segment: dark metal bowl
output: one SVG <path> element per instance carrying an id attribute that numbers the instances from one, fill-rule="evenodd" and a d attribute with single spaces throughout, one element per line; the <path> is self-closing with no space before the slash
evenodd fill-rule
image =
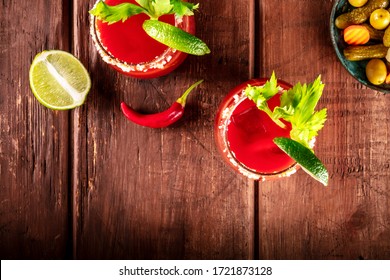
<path id="1" fill-rule="evenodd" d="M 344 41 L 342 31 L 335 26 L 335 19 L 341 14 L 349 11 L 354 8 L 349 4 L 347 0 L 336 0 L 333 5 L 330 17 L 330 28 L 331 40 L 338 58 L 342 64 L 351 75 L 358 81 L 364 85 L 374 90 L 379 91 L 385 93 L 390 93 L 390 85 L 386 84 L 378 85 L 374 85 L 369 82 L 366 76 L 365 70 L 368 60 L 362 61 L 350 61 L 346 59 L 343 53 L 344 48 L 348 46 Z"/>

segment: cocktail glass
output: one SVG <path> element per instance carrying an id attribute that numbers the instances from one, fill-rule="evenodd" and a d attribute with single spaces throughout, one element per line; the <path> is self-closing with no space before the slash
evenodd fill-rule
<path id="1" fill-rule="evenodd" d="M 289 176 L 297 171 L 299 167 L 297 163 L 273 143 L 274 137 L 290 137 L 291 124 L 285 122 L 286 128 L 282 128 L 275 123 L 267 114 L 257 108 L 255 103 L 247 98 L 244 92 L 247 85 L 257 86 L 261 86 L 265 84 L 268 79 L 263 78 L 250 80 L 232 89 L 224 99 L 221 104 L 218 110 L 215 122 L 214 129 L 215 138 L 217 147 L 223 158 L 235 171 L 251 179 L 262 181 L 280 178 Z M 277 94 L 268 101 L 268 106 L 272 109 L 280 104 L 280 94 Z M 286 82 L 278 80 L 279 87 L 283 90 L 289 90 L 292 86 Z"/>
<path id="2" fill-rule="evenodd" d="M 142 27 L 142 23 L 149 17 L 145 13 L 132 16 L 123 22 L 118 22 L 111 24 L 104 23 L 92 15 L 90 17 L 90 32 L 94 44 L 103 61 L 119 72 L 126 75 L 138 78 L 154 78 L 166 75 L 173 71 L 184 62 L 187 54 L 168 47 L 158 42 L 146 34 Z M 193 16 L 185 16 L 181 19 L 177 18 L 173 15 L 164 15 L 159 18 L 159 20 L 169 23 L 191 34 L 195 34 L 195 22 Z M 104 2 L 110 5 L 115 5 L 126 2 L 136 4 L 135 0 L 107 0 Z"/>

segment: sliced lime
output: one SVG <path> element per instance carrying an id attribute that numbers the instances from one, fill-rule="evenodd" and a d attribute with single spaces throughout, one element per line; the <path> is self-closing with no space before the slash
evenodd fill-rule
<path id="1" fill-rule="evenodd" d="M 83 104 L 91 86 L 91 81 L 88 72 L 79 60 L 71 54 L 60 50 L 52 50 L 48 51 L 44 51 L 36 55 L 31 65 L 29 74 L 30 86 L 34 95 L 41 104 L 51 109 L 60 110 L 72 109 Z"/>
<path id="2" fill-rule="evenodd" d="M 312 151 L 296 141 L 289 138 L 281 137 L 274 139 L 274 143 L 287 154 L 299 164 L 303 169 L 306 172 L 314 178 L 326 186 L 328 185 L 328 181 L 329 177 L 328 172 L 326 168 L 320 160 L 316 157 Z"/>
<path id="3" fill-rule="evenodd" d="M 143 28 L 148 35 L 159 42 L 168 46 L 172 48 L 186 53 L 199 56 L 204 55 L 210 53 L 210 49 L 208 47 L 203 41 L 187 32 L 179 28 L 167 23 L 156 20 L 146 20 L 143 24 Z"/>

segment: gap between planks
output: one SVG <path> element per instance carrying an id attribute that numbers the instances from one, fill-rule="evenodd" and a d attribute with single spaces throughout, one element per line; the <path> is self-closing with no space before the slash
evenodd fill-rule
<path id="1" fill-rule="evenodd" d="M 249 58 L 249 67 L 248 71 L 249 79 L 260 77 L 261 65 L 260 66 L 261 58 L 261 22 L 262 16 L 261 18 L 260 0 L 249 0 Z M 259 205 L 260 201 L 259 197 L 260 193 L 259 188 L 259 181 L 253 181 L 252 186 L 254 190 L 253 193 L 253 209 L 254 213 L 253 218 L 253 259 L 257 260 L 260 259 L 260 218 L 259 213 L 260 207 Z"/>

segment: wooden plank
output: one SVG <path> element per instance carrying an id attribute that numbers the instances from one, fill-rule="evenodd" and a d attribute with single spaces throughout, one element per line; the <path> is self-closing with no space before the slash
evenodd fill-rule
<path id="1" fill-rule="evenodd" d="M 260 233 L 259 256 L 265 259 L 390 259 L 390 213 L 388 205 L 390 195 L 389 142 L 389 125 L 390 113 L 387 109 L 390 101 L 388 97 L 361 86 L 343 69 L 332 48 L 329 36 L 329 17 L 332 5 L 331 1 L 297 1 L 287 0 L 281 6 L 280 1 L 261 1 L 261 20 L 263 27 L 261 31 L 261 75 L 269 75 L 274 69 L 278 76 L 290 82 L 310 82 L 320 73 L 326 85 L 324 95 L 319 106 L 328 108 L 328 120 L 324 129 L 320 132 L 315 149 L 317 154 L 325 163 L 330 173 L 330 185 L 326 188 L 317 183 L 302 171 L 290 178 L 278 181 L 261 184 L 259 196 L 259 223 Z"/>
<path id="2" fill-rule="evenodd" d="M 88 62 L 93 82 L 93 88 L 84 108 L 74 115 L 74 130 L 75 148 L 73 161 L 74 169 L 75 258 L 180 259 L 244 259 L 253 257 L 253 189 L 248 187 L 248 182 L 235 174 L 223 163 L 216 150 L 213 137 L 213 123 L 218 104 L 232 87 L 248 79 L 249 71 L 248 1 L 242 1 L 237 5 L 231 1 L 202 1 L 200 11 L 196 13 L 197 34 L 210 45 L 213 55 L 204 57 L 189 57 L 182 66 L 169 76 L 150 80 L 138 80 L 120 75 L 104 65 L 93 49 L 86 24 L 87 6 L 84 1 L 75 1 L 75 22 L 84 23 L 74 30 L 75 52 Z M 206 80 L 189 99 L 184 120 L 173 127 L 165 129 L 150 129 L 141 127 L 128 122 L 121 113 L 119 106 L 121 100 L 129 102 L 134 108 L 152 112 L 164 110 L 192 83 L 201 78 Z"/>
<path id="3" fill-rule="evenodd" d="M 0 123 L 0 259 L 23 259 L 27 258 L 40 259 L 61 259 L 69 257 L 67 246 L 68 239 L 68 184 L 68 150 L 69 129 L 67 112 L 54 112 L 40 105 L 33 96 L 29 87 L 28 70 L 35 54 L 45 49 L 68 49 L 69 20 L 68 15 L 69 10 L 66 2 L 54 0 L 55 1 L 35 1 L 33 6 L 29 1 L 1 1 L 0 8 L 2 15 L 0 26 L 0 87 L 2 91 L 0 99 L 1 114 Z"/>

